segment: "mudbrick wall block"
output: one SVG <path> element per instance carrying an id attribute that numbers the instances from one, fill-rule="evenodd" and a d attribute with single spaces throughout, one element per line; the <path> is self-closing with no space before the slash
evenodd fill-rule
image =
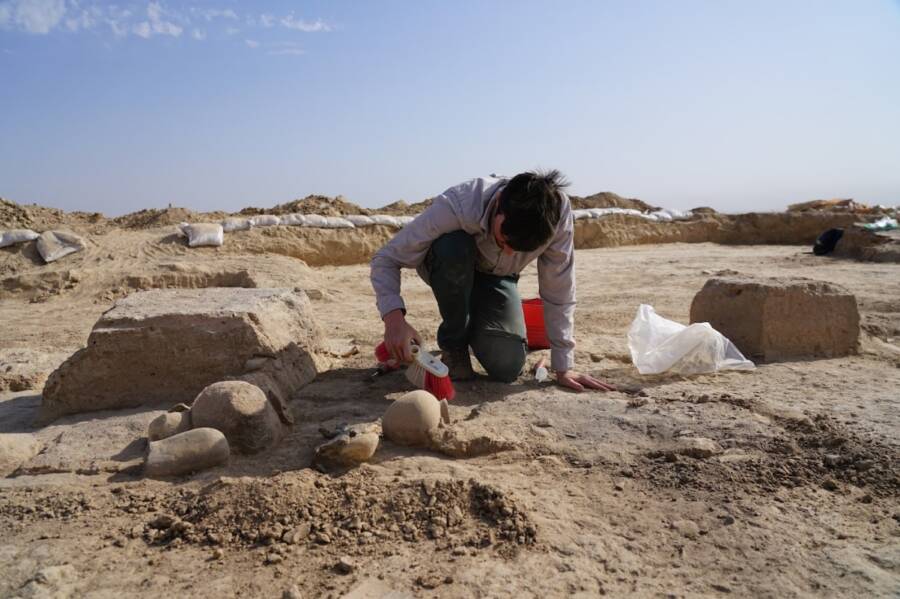
<path id="1" fill-rule="evenodd" d="M 855 296 L 845 289 L 830 283 L 800 278 L 771 278 L 729 277 L 709 279 L 693 300 L 690 313 L 691 323 L 706 322 L 729 338 L 746 356 L 763 361 L 777 361 L 801 358 L 834 357 L 856 353 L 859 333 L 859 315 Z"/>
<path id="2" fill-rule="evenodd" d="M 210 384 L 222 380 L 245 380 L 263 389 L 281 419 L 287 423 L 291 421 L 285 402 L 292 392 L 311 381 L 317 373 L 317 352 L 322 352 L 321 333 L 312 316 L 310 302 L 304 294 L 285 289 L 206 288 L 202 289 L 153 290 L 135 293 L 120 300 L 94 325 L 86 347 L 76 352 L 48 377 L 37 422 L 46 423 L 66 414 L 149 405 L 172 405 L 180 402 L 191 403 L 200 391 Z"/>

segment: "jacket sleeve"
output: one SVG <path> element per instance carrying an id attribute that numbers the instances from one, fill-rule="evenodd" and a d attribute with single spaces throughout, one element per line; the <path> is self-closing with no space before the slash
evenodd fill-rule
<path id="1" fill-rule="evenodd" d="M 376 304 L 381 317 L 396 309 L 406 309 L 401 294 L 401 268 L 415 268 L 423 262 L 432 242 L 442 235 L 462 228 L 461 222 L 455 207 L 456 188 L 451 188 L 435 198 L 430 206 L 396 234 L 391 240 L 376 253 L 371 262 L 370 278 L 376 295 Z"/>
<path id="2" fill-rule="evenodd" d="M 558 230 L 551 243 L 538 259 L 539 296 L 543 299 L 546 330 L 551 347 L 551 367 L 557 371 L 565 371 L 574 367 L 574 314 L 576 302 L 576 294 L 574 260 L 574 225 L 572 213 L 566 201 L 567 208 L 561 216 L 563 224 Z"/>

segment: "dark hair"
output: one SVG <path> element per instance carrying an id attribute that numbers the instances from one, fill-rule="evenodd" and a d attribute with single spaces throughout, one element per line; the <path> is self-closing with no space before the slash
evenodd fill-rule
<path id="1" fill-rule="evenodd" d="M 524 172 L 513 177 L 502 190 L 499 200 L 498 214 L 504 213 L 505 217 L 501 227 L 501 231 L 511 249 L 524 252 L 533 251 L 545 244 L 552 236 L 560 220 L 562 201 L 562 189 L 569 185 L 561 173 L 555 169 L 550 171 Z"/>

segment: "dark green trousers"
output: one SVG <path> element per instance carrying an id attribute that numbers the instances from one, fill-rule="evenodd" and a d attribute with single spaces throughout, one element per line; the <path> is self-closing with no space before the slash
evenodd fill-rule
<path id="1" fill-rule="evenodd" d="M 505 382 L 511 382 L 518 377 L 524 365 L 527 350 L 524 319 L 517 284 L 519 275 L 497 276 L 475 271 L 477 248 L 473 237 L 461 230 L 443 235 L 433 242 L 425 261 L 431 287 L 437 301 L 442 320 L 437 334 L 439 347 L 443 350 L 456 350 L 469 347 L 490 377 Z"/>

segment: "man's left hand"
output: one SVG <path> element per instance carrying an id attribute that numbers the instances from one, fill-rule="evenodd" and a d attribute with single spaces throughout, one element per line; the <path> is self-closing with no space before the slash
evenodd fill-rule
<path id="1" fill-rule="evenodd" d="M 587 388 L 590 389 L 606 391 L 616 391 L 614 386 L 599 380 L 589 375 L 579 373 L 573 370 L 567 370 L 569 371 L 557 372 L 557 381 L 560 385 L 580 392 Z"/>

